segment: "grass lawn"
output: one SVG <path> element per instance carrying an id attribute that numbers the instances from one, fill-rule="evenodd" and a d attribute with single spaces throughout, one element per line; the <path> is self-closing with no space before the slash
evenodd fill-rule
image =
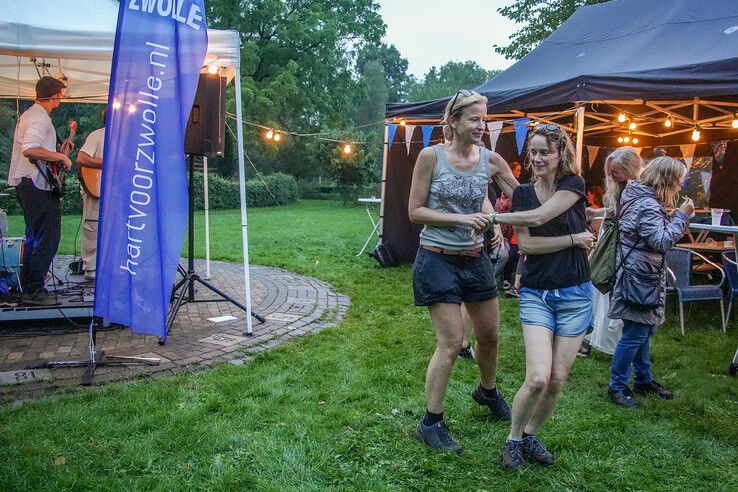
<path id="1" fill-rule="evenodd" d="M 509 426 L 489 420 L 469 395 L 479 379 L 474 364 L 459 359 L 446 396 L 446 420 L 465 450 L 459 457 L 434 453 L 410 437 L 424 409 L 423 382 L 434 339 L 427 310 L 412 306 L 411 268 L 382 269 L 369 257 L 355 258 L 371 226 L 362 207 L 343 207 L 338 202 L 306 201 L 294 206 L 249 210 L 250 262 L 280 267 L 321 278 L 352 299 L 347 318 L 338 327 L 292 342 L 241 366 L 225 364 L 198 373 L 78 390 L 0 409 L 0 490 L 403 490 L 738 490 L 738 380 L 724 376 L 738 343 L 738 323 L 733 323 L 726 337 L 719 329 L 720 315 L 715 304 L 693 306 L 685 338 L 680 336 L 674 306 L 670 304 L 670 319 L 653 340 L 654 375 L 677 395 L 671 402 L 649 398 L 637 411 L 617 407 L 605 400 L 610 358 L 600 354 L 577 361 L 556 411 L 538 434 L 556 456 L 556 466 L 545 469 L 533 465 L 511 473 L 501 469 L 499 453 Z M 499 384 L 509 402 L 524 378 L 524 355 L 515 300 L 503 299 Z M 213 258 L 240 262 L 240 220 L 238 210 L 212 212 Z M 71 254 L 78 218 L 65 218 L 62 252 Z M 21 230 L 18 217 L 11 219 L 12 230 Z M 198 255 L 205 250 L 200 239 Z"/>

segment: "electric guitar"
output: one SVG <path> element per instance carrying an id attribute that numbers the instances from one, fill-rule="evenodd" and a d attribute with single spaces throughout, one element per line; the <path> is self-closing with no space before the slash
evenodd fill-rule
<path id="1" fill-rule="evenodd" d="M 56 198 L 62 198 L 66 189 L 66 179 L 68 172 L 62 161 L 57 161 L 47 162 L 44 168 L 34 159 L 29 159 L 36 166 L 48 182 L 52 196 Z M 78 124 L 71 118 L 67 124 L 69 131 L 69 136 L 62 142 L 58 151 L 68 156 L 74 148 L 73 141 L 76 135 Z"/>

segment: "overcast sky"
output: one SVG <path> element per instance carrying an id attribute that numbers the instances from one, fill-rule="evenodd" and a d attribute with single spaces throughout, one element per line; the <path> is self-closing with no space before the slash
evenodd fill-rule
<path id="1" fill-rule="evenodd" d="M 496 12 L 499 7 L 510 4 L 513 0 L 379 0 L 380 11 L 387 26 L 386 43 L 395 45 L 403 56 L 409 61 L 409 73 L 421 78 L 432 66 L 439 67 L 447 62 L 473 60 L 486 69 L 503 69 L 509 67 L 513 62 L 494 52 L 493 44 L 507 45 L 509 36 L 517 30 L 514 23 Z"/>

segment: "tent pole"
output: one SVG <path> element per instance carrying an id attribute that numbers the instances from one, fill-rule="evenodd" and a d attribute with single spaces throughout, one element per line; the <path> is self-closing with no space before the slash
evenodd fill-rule
<path id="1" fill-rule="evenodd" d="M 580 106 L 576 112 L 576 161 L 580 169 L 582 169 L 583 139 L 584 135 L 584 122 L 585 110 L 584 106 Z"/>
<path id="2" fill-rule="evenodd" d="M 378 244 L 382 244 L 383 234 L 383 222 L 385 206 L 385 192 L 387 176 L 388 153 L 389 145 L 388 139 L 389 137 L 389 131 L 388 122 L 385 121 L 384 133 L 383 158 L 383 165 L 381 185 L 380 196 L 381 200 L 380 204 L 379 225 L 379 240 Z"/>
<path id="3" fill-rule="evenodd" d="M 204 204 L 205 226 L 205 245 L 206 267 L 205 279 L 211 279 L 210 260 L 210 247 L 209 224 L 209 205 L 208 182 L 208 169 L 207 164 L 208 160 L 206 156 L 203 156 L 203 166 Z"/>
<path id="4" fill-rule="evenodd" d="M 244 162 L 242 108 L 240 78 L 240 65 L 236 68 L 236 72 L 234 80 L 236 105 L 237 127 L 238 160 L 239 172 L 239 186 L 241 210 L 241 220 L 243 252 L 244 280 L 247 312 L 247 328 L 246 335 L 250 336 L 253 335 L 253 326 L 250 313 L 252 312 L 250 289 L 250 281 L 248 247 L 247 220 L 247 201 L 245 183 L 246 179 Z"/>

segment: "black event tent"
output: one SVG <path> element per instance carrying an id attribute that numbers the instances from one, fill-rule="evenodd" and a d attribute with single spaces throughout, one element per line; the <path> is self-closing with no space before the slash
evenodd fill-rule
<path id="1" fill-rule="evenodd" d="M 488 98 L 488 120 L 505 122 L 494 149 L 509 162 L 524 159 L 515 142 L 512 120 L 527 117 L 534 121 L 554 122 L 582 137 L 580 145 L 595 145 L 603 150 L 588 162 L 605 160 L 603 151 L 620 145 L 618 138 L 637 137 L 644 150 L 650 147 L 694 143 L 690 138 L 694 129 L 702 132 L 695 154 L 711 152 L 705 142 L 738 139 L 738 131 L 730 126 L 738 110 L 738 0 L 612 0 L 602 4 L 581 7 L 557 30 L 525 57 L 496 77 L 474 89 Z M 380 243 L 371 254 L 385 267 L 411 262 L 417 249 L 420 226 L 410 223 L 407 214 L 407 203 L 414 162 L 423 146 L 419 127 L 414 134 L 397 131 L 392 146 L 386 145 L 382 195 Z M 387 127 L 398 124 L 434 126 L 430 143 L 442 141 L 440 122 L 448 97 L 430 101 L 387 104 Z M 722 176 L 714 175 L 712 181 L 738 183 L 738 144 L 738 140 L 729 143 Z M 738 210 L 738 196 L 726 186 L 723 194 L 714 185 L 710 205 Z M 577 125 L 576 110 L 584 112 Z M 667 118 L 672 122 L 667 129 L 664 124 Z M 491 138 L 484 145 L 494 145 Z M 637 129 L 627 128 L 634 122 Z"/>

